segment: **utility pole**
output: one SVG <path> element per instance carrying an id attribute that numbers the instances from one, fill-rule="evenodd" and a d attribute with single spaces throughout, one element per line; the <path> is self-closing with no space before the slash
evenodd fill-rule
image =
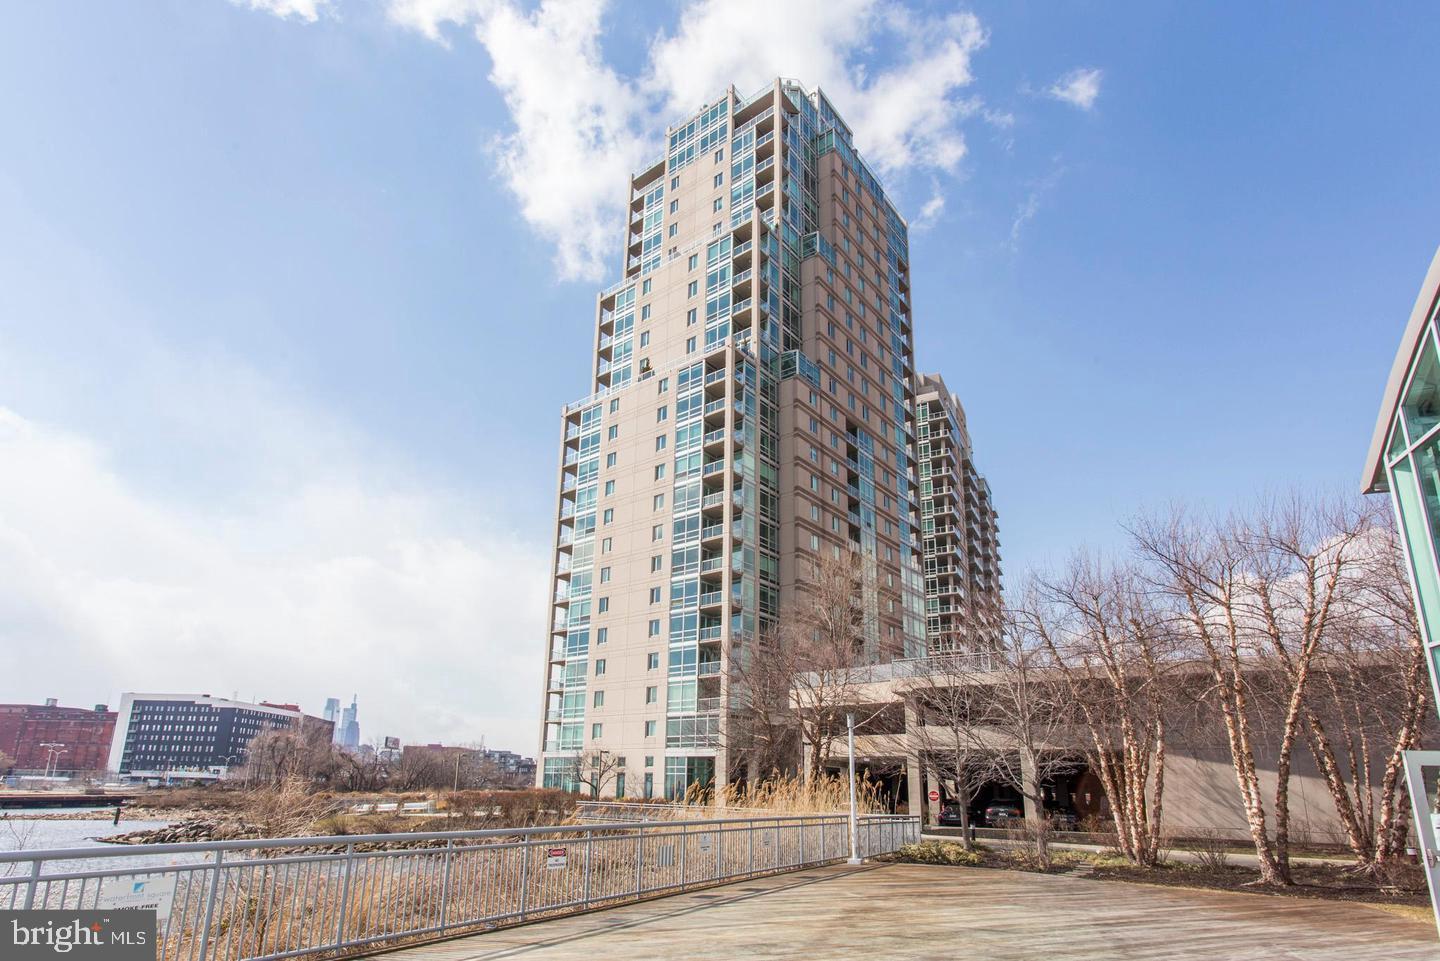
<path id="1" fill-rule="evenodd" d="M 459 771 L 461 760 L 473 757 L 473 755 L 461 753 L 457 753 L 455 760 L 454 779 L 452 788 L 452 792 L 458 792 L 458 787 Z"/>

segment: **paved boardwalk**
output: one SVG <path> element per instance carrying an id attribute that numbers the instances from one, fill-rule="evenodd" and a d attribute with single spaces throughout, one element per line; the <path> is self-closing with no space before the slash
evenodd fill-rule
<path id="1" fill-rule="evenodd" d="M 742 882 L 700 892 L 391 952 L 385 961 L 613 961 L 769 958 L 842 959 L 943 959 L 1079 961 L 1254 961 L 1258 959 L 1331 959 L 1353 961 L 1440 958 L 1434 927 L 1366 907 L 1333 902 L 1188 890 L 991 870 L 903 865 L 836 866 Z"/>

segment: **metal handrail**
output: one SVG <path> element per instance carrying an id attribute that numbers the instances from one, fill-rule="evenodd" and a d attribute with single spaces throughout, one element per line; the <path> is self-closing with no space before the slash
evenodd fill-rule
<path id="1" fill-rule="evenodd" d="M 651 896 L 838 861 L 850 854 L 844 814 L 758 814 L 754 816 L 395 834 L 346 835 L 36 850 L 0 853 L 0 865 L 30 862 L 29 871 L 0 876 L 0 909 L 30 908 L 73 909 L 104 907 L 106 882 L 157 879 L 173 893 L 156 941 L 160 961 L 270 961 L 319 954 L 332 956 L 590 910 Z M 861 852 L 867 856 L 889 852 L 921 836 L 917 817 L 869 815 L 860 820 Z M 205 855 L 203 859 L 173 864 L 176 855 Z M 81 861 L 68 871 L 57 862 Z"/>
<path id="2" fill-rule="evenodd" d="M 284 847 L 305 847 L 385 843 L 408 843 L 416 841 L 527 837 L 549 834 L 575 833 L 576 825 L 559 825 L 523 828 L 506 828 L 435 832 L 413 832 L 361 835 L 305 836 L 274 839 L 237 839 L 220 841 L 136 845 L 105 844 L 80 848 L 31 850 L 0 853 L 0 863 L 84 859 L 207 852 L 217 850 L 239 850 Z M 812 814 L 772 814 L 761 817 L 716 819 L 712 818 L 665 822 L 668 827 L 691 826 L 695 827 L 782 821 L 802 821 L 816 818 L 842 815 L 828 812 Z M 634 821 L 606 825 L 606 829 L 648 829 L 654 827 L 654 822 Z M 879 818 L 907 816 L 871 814 L 865 817 Z M 402 849 L 413 853 L 413 848 Z"/>

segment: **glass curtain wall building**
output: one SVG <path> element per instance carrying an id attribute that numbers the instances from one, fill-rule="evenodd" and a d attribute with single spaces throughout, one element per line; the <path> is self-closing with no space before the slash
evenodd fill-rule
<path id="1" fill-rule="evenodd" d="M 1440 330 L 1440 254 L 1437 250 L 1418 295 L 1391 370 L 1372 441 L 1362 484 L 1367 493 L 1388 492 L 1398 523 L 1426 653 L 1434 705 L 1440 705 L 1440 545 Z M 1440 928 L 1440 750 L 1411 750 L 1404 752 L 1404 765 L 1421 865 L 1426 874 L 1434 918 Z"/>
<path id="2" fill-rule="evenodd" d="M 1440 545 L 1440 444 L 1440 344 L 1437 340 L 1437 300 L 1440 296 L 1440 252 L 1436 254 L 1417 299 L 1392 368 L 1369 453 L 1363 484 L 1366 493 L 1388 492 L 1400 526 L 1422 631 L 1428 650 L 1433 693 L 1440 694 L 1435 684 L 1440 661 Z"/>
<path id="3" fill-rule="evenodd" d="M 678 796 L 691 787 L 743 775 L 724 750 L 730 665 L 791 603 L 817 558 L 853 550 L 862 558 L 869 661 L 921 654 L 925 646 L 916 471 L 913 343 L 907 226 L 851 143 L 851 132 L 822 93 L 781 79 L 747 97 L 732 89 L 667 131 L 667 150 L 630 179 L 620 280 L 597 298 L 592 393 L 566 407 L 562 416 L 553 584 L 543 697 L 541 785 L 576 788 L 577 758 L 626 775 L 608 777 L 597 793 Z"/>
<path id="4" fill-rule="evenodd" d="M 1000 565 L 997 514 L 993 506 L 989 485 L 976 468 L 963 405 L 938 374 L 921 374 L 916 386 L 919 482 L 928 646 L 930 653 L 940 654 L 998 648 L 1001 636 Z"/>

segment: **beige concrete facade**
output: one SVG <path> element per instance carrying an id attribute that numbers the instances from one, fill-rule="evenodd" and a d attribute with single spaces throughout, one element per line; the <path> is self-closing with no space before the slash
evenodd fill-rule
<path id="1" fill-rule="evenodd" d="M 917 447 L 928 646 L 932 654 L 993 649 L 1001 639 L 1001 600 L 998 519 L 987 481 L 977 471 L 963 405 L 938 374 L 921 374 L 917 383 Z"/>
<path id="2" fill-rule="evenodd" d="M 605 751 L 618 776 L 599 786 L 601 795 L 673 795 L 693 784 L 732 777 L 723 746 L 728 662 L 736 650 L 777 618 L 804 581 L 807 557 L 855 549 L 866 564 L 869 657 L 879 661 L 924 650 L 924 629 L 914 454 L 913 338 L 909 305 L 908 240 L 904 222 L 849 143 L 849 131 L 821 93 L 780 80 L 748 98 L 733 90 L 669 131 L 667 154 L 631 178 L 622 280 L 598 297 L 593 394 L 567 407 L 562 420 L 553 604 L 547 640 L 539 783 L 575 787 L 574 758 Z"/>
<path id="3" fill-rule="evenodd" d="M 896 704 L 855 738 L 857 763 L 878 779 L 904 771 L 904 791 L 894 800 L 908 812 L 921 811 L 928 824 L 936 824 L 942 803 L 950 803 L 950 788 L 923 761 L 924 746 L 943 744 L 954 738 L 942 728 L 920 731 L 921 715 L 914 703 L 934 682 L 925 680 L 928 659 L 921 658 L 860 669 L 849 688 L 858 703 L 871 706 L 864 714 L 875 714 L 875 706 Z M 1178 836 L 1215 831 L 1240 840 L 1248 838 L 1248 824 L 1240 797 L 1225 732 L 1218 722 L 1208 723 L 1181 711 L 1186 720 L 1172 725 L 1166 737 L 1164 823 L 1167 833 Z M 1346 845 L 1346 837 L 1324 777 L 1307 750 L 1294 752 L 1289 783 L 1291 838 L 1298 843 Z M 1045 790 L 1046 804 L 1081 816 L 1110 817 L 1099 779 L 1084 775 L 1082 765 L 1057 790 Z M 1276 787 L 1276 726 L 1272 717 L 1259 716 L 1254 734 L 1262 798 L 1273 799 Z M 1012 744 L 999 731 L 990 739 L 980 730 L 975 735 L 999 751 Z M 969 683 L 990 683 L 978 661 L 973 674 L 965 674 Z M 1376 769 L 1373 789 L 1378 800 L 1382 770 Z M 1037 815 L 1028 798 L 1023 802 L 1027 818 Z M 944 800 L 928 799 L 933 788 Z M 831 765 L 838 768 L 844 759 L 836 758 Z"/>

